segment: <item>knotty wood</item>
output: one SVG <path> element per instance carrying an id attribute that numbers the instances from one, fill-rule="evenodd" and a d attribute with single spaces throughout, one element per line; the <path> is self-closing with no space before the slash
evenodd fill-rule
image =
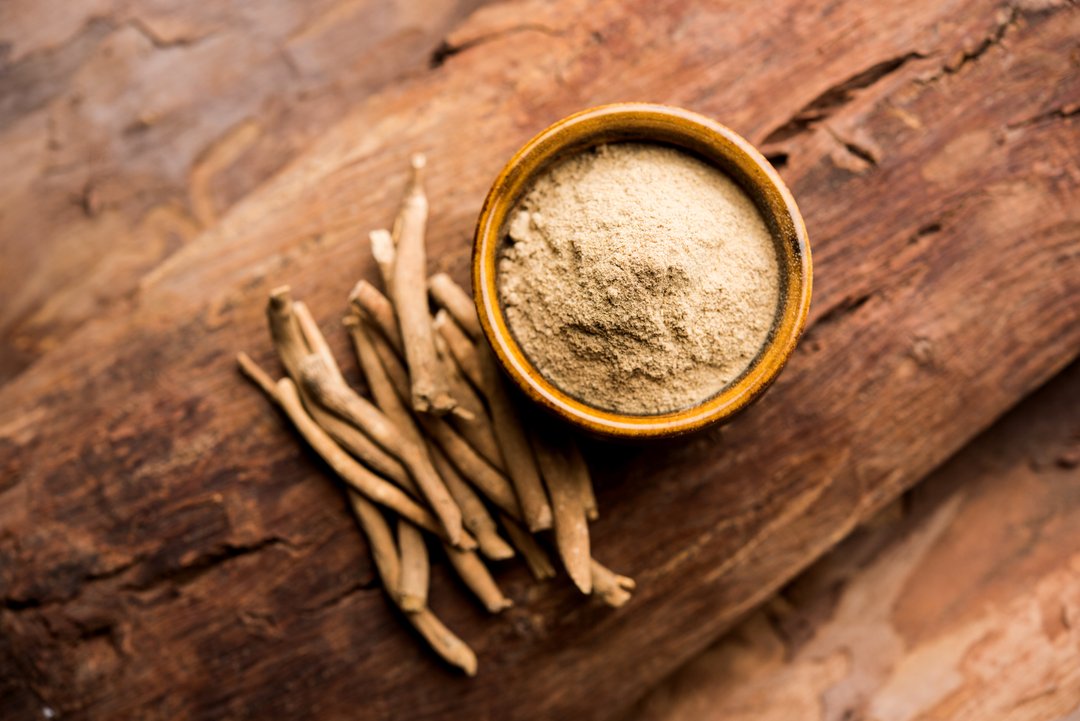
<path id="1" fill-rule="evenodd" d="M 911 721 L 978 719 L 982 721 L 1057 721 L 1080 709 L 1080 523 L 1080 364 L 1074 364 L 919 485 L 803 574 L 789 587 L 658 688 L 626 718 L 638 721 L 829 721 L 848 718 Z"/>
<path id="2" fill-rule="evenodd" d="M 1077 75 L 1070 64 L 1078 13 L 1065 5 L 1007 10 L 988 2 L 830 5 L 780 1 L 753 13 L 737 3 L 702 9 L 694 3 L 589 3 L 566 0 L 553 4 L 506 4 L 482 10 L 448 38 L 430 74 L 373 96 L 317 142 L 311 150 L 142 280 L 130 302 L 108 308 L 0 392 L 0 598 L 0 659 L 8 708 L 52 708 L 87 718 L 364 717 L 611 717 L 632 702 L 640 689 L 688 659 L 743 613 L 1075 356 L 1080 345 L 1075 105 Z M 432 264 L 464 280 L 472 222 L 487 186 L 509 154 L 544 124 L 586 105 L 626 98 L 672 102 L 716 116 L 787 161 L 782 170 L 804 210 L 816 254 L 814 324 L 781 380 L 759 404 L 728 429 L 646 447 L 588 446 L 602 513 L 593 535 L 597 558 L 639 581 L 634 599 L 618 612 L 583 604 L 567 583 L 535 587 L 521 567 L 498 574 L 516 608 L 491 620 L 438 568 L 434 577 L 432 608 L 478 650 L 479 678 L 468 682 L 441 668 L 406 635 L 379 590 L 341 494 L 232 367 L 232 351 L 245 347 L 269 367 L 273 358 L 260 315 L 268 289 L 287 280 L 331 331 L 355 277 L 376 278 L 363 237 L 392 219 L 411 151 L 428 153 Z M 338 329 L 330 339 L 339 358 L 348 358 L 347 339 Z"/>

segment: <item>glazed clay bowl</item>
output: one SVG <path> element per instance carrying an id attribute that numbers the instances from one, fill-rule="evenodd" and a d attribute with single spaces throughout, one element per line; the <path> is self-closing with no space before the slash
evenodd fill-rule
<path id="1" fill-rule="evenodd" d="M 811 299 L 812 271 L 810 249 L 803 220 L 792 196 L 773 167 L 750 143 L 719 123 L 684 109 L 659 105 L 628 103 L 595 107 L 560 120 L 533 138 L 512 157 L 495 181 L 482 207 L 475 232 L 472 269 L 475 301 L 482 328 L 503 370 L 529 398 L 576 426 L 598 435 L 626 438 L 669 437 L 727 421 L 761 396 L 776 378 L 794 350 L 805 324 Z M 682 410 L 654 415 L 629 415 L 595 407 L 558 389 L 530 362 L 509 329 L 498 295 L 497 258 L 505 239 L 510 215 L 535 178 L 555 161 L 596 145 L 624 141 L 651 142 L 677 147 L 717 167 L 736 181 L 755 203 L 775 239 L 780 270 L 780 298 L 772 329 L 761 351 L 742 374 L 716 394 Z"/>

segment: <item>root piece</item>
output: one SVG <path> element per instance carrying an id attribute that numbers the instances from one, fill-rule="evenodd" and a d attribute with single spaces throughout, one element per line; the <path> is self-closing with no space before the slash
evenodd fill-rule
<path id="1" fill-rule="evenodd" d="M 476 539 L 480 552 L 486 557 L 493 560 L 504 560 L 514 556 L 514 550 L 499 534 L 494 520 L 479 497 L 436 445 L 430 444 L 429 453 L 436 468 L 450 492 L 461 509 L 465 528 L 471 532 Z"/>
<path id="2" fill-rule="evenodd" d="M 493 467 L 468 444 L 444 419 L 422 414 L 416 419 L 430 438 L 434 440 L 452 463 L 468 481 L 501 509 L 515 517 L 521 517 L 521 509 L 512 485 L 502 473 Z M 405 373 L 400 360 L 393 352 L 386 340 L 379 334 L 369 332 L 368 337 L 401 398 L 408 398 L 408 383 L 397 379 Z"/>
<path id="3" fill-rule="evenodd" d="M 398 596 L 401 569 L 397 550 L 389 525 L 378 509 L 359 494 L 350 494 L 353 508 L 368 539 L 376 565 L 386 591 L 395 602 Z M 476 655 L 468 645 L 446 627 L 430 610 L 425 607 L 415 612 L 403 614 L 436 653 L 448 663 L 462 670 L 469 676 L 475 676 L 478 667 Z"/>
<path id="4" fill-rule="evenodd" d="M 339 477 L 367 498 L 394 510 L 417 525 L 435 533 L 445 540 L 449 540 L 442 526 L 433 515 L 410 498 L 406 493 L 370 471 L 357 462 L 336 444 L 315 422 L 305 411 L 294 383 L 289 378 L 282 378 L 274 385 L 274 393 L 269 397 L 281 406 L 300 433 L 312 447 L 331 467 Z"/>
<path id="5" fill-rule="evenodd" d="M 494 430 L 508 474 L 516 492 L 528 530 L 535 532 L 550 529 L 553 523 L 552 511 L 543 487 L 534 455 L 512 399 L 503 385 L 491 354 L 485 347 L 478 353 Z"/>
<path id="6" fill-rule="evenodd" d="M 584 498 L 581 493 L 579 484 L 575 481 L 569 460 L 564 451 L 564 444 L 558 442 L 550 435 L 534 430 L 529 435 L 552 505 L 556 546 L 569 576 L 582 593 L 589 595 L 592 590 L 592 579 L 589 531 Z"/>
<path id="7" fill-rule="evenodd" d="M 522 517 L 522 512 L 518 497 L 512 485 L 505 475 L 493 467 L 482 457 L 448 424 L 439 419 L 421 418 L 420 421 L 426 432 L 435 442 L 451 462 L 468 481 L 499 508 L 514 517 Z"/>
<path id="8" fill-rule="evenodd" d="M 395 600 L 400 578 L 400 561 L 395 541 L 388 524 L 379 509 L 361 494 L 350 488 L 348 494 L 350 504 L 367 538 L 377 570 L 387 593 Z"/>
<path id="9" fill-rule="evenodd" d="M 372 255 L 378 265 L 383 282 L 388 294 L 392 296 L 393 279 L 396 256 L 396 251 L 394 241 L 390 232 L 384 229 L 370 231 L 369 237 Z"/>
<path id="10" fill-rule="evenodd" d="M 529 530 L 535 532 L 553 527 L 552 510 L 544 491 L 533 453 L 513 402 L 503 383 L 491 351 L 484 345 L 473 344 L 465 333 L 450 316 L 441 311 L 436 317 L 435 324 L 462 369 L 485 394 L 490 412 L 492 430 L 498 445 L 505 469 L 512 482 Z"/>
<path id="11" fill-rule="evenodd" d="M 309 309 L 303 301 L 294 301 L 292 307 L 293 312 L 308 348 L 312 352 L 323 358 L 329 370 L 341 384 L 346 382 L 325 338 Z"/>
<path id="12" fill-rule="evenodd" d="M 351 307 L 363 318 L 370 321 L 385 337 L 399 356 L 404 356 L 404 346 L 394 307 L 388 298 L 366 280 L 361 280 L 354 287 L 350 293 L 349 300 Z"/>
<path id="13" fill-rule="evenodd" d="M 399 519 L 397 526 L 398 545 L 401 557 L 400 566 L 401 568 L 397 593 L 398 604 L 403 611 L 416 612 L 427 606 L 430 576 L 430 566 L 427 548 L 420 530 L 406 521 Z"/>
<path id="14" fill-rule="evenodd" d="M 460 404 L 451 420 L 453 427 L 487 460 L 497 468 L 505 468 L 505 462 L 501 454 L 492 425 L 492 421 L 482 400 L 472 385 L 463 377 L 446 344 L 441 335 L 436 335 L 436 344 L 439 349 L 453 391 Z M 463 409 L 468 411 L 472 418 L 463 418 L 456 412 Z"/>
<path id="15" fill-rule="evenodd" d="M 421 447 L 401 433 L 399 428 L 377 408 L 346 385 L 336 382 L 320 355 L 311 354 L 300 362 L 299 369 L 302 386 L 318 403 L 363 431 L 384 449 L 396 457 L 408 470 L 435 513 L 442 522 L 452 543 L 459 545 L 463 533 L 460 511 Z"/>
<path id="16" fill-rule="evenodd" d="M 461 327 L 444 309 L 440 309 L 436 314 L 432 325 L 440 335 L 463 374 L 476 389 L 484 392 L 484 383 L 480 368 L 476 346 Z"/>
<path id="17" fill-rule="evenodd" d="M 503 595 L 484 563 L 476 553 L 463 551 L 450 547 L 446 547 L 446 552 L 451 563 L 464 583 L 481 602 L 490 613 L 495 614 L 513 606 L 513 601 Z"/>
<path id="18" fill-rule="evenodd" d="M 274 335 L 283 364 L 292 369 L 289 374 L 296 382 L 306 409 L 320 426 L 350 453 L 378 473 L 388 478 L 407 490 L 416 498 L 422 498 L 416 485 L 398 460 L 386 452 L 359 429 L 331 413 L 312 399 L 300 382 L 299 366 L 310 351 L 323 359 L 325 367 L 335 380 L 345 386 L 345 381 L 324 337 L 303 301 L 294 301 L 289 308 L 280 307 L 271 316 L 271 325 L 279 327 Z"/>
<path id="19" fill-rule="evenodd" d="M 440 415 L 450 412 L 456 404 L 442 373 L 433 339 L 425 285 L 426 269 L 425 230 L 428 212 L 428 203 L 422 184 L 426 159 L 418 153 L 411 158 L 412 174 L 400 211 L 394 225 L 394 236 L 397 240 L 392 293 L 411 381 L 412 407 L 419 412 Z"/>
<path id="20" fill-rule="evenodd" d="M 595 521 L 599 518 L 598 508 L 590 472 L 587 464 L 576 442 L 572 438 L 566 437 L 563 447 L 568 462 L 571 477 L 576 485 L 586 511 L 586 516 L 589 521 Z"/>
<path id="21" fill-rule="evenodd" d="M 538 580 L 553 578 L 556 574 L 556 570 L 548 554 L 533 536 L 517 522 L 505 514 L 500 514 L 500 518 L 511 542 L 524 559 L 534 577 Z"/>
<path id="22" fill-rule="evenodd" d="M 349 325 L 360 365 L 364 372 L 376 404 L 402 431 L 417 443 L 423 444 L 436 471 L 443 480 L 451 496 L 460 508 L 464 525 L 475 537 L 481 551 L 490 558 L 499 559 L 511 557 L 514 551 L 498 534 L 496 525 L 482 502 L 433 443 L 423 437 L 403 399 L 395 390 L 394 385 L 377 353 L 369 330 L 361 323 L 355 322 Z M 407 392 L 407 382 L 401 382 L 402 393 Z"/>
<path id="23" fill-rule="evenodd" d="M 482 331 L 473 298 L 447 274 L 439 273 L 428 279 L 428 289 L 435 303 L 449 312 L 461 326 L 471 337 L 474 342 L 480 341 L 482 337 Z"/>
<path id="24" fill-rule="evenodd" d="M 631 596 L 630 592 L 636 588 L 635 582 L 630 578 L 617 574 L 593 559 L 591 563 L 593 578 L 593 595 L 609 606 L 617 608 L 629 601 Z"/>
<path id="25" fill-rule="evenodd" d="M 471 677 L 476 675 L 477 669 L 477 657 L 471 648 L 451 631 L 429 610 L 425 608 L 418 612 L 405 615 L 416 629 L 442 658 L 449 663 L 459 668 L 467 675 Z"/>
<path id="26" fill-rule="evenodd" d="M 394 458 L 384 451 L 366 436 L 346 422 L 312 403 L 305 403 L 306 407 L 316 423 L 347 451 L 375 472 L 389 479 L 408 491 L 415 498 L 420 498 L 419 491 L 403 466 Z M 245 353 L 239 353 L 237 358 L 241 371 L 261 388 L 268 396 L 276 397 L 276 383 Z"/>

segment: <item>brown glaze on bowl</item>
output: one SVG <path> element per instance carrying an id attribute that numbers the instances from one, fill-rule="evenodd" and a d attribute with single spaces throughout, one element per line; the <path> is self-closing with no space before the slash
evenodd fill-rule
<path id="1" fill-rule="evenodd" d="M 705 117 L 680 108 L 649 104 L 627 103 L 592 108 L 562 119 L 533 138 L 511 158 L 492 186 L 481 211 L 475 233 L 472 270 L 475 301 L 483 330 L 504 370 L 529 397 L 571 423 L 596 434 L 626 438 L 668 437 L 726 421 L 759 397 L 777 377 L 796 346 L 805 324 L 811 299 L 812 271 L 810 249 L 803 220 L 792 196 L 772 166 L 752 145 L 729 129 Z M 508 328 L 498 297 L 496 278 L 497 257 L 510 214 L 539 173 L 559 159 L 596 145 L 622 141 L 652 142 L 678 147 L 710 163 L 732 177 L 752 197 L 777 242 L 781 281 L 780 300 L 777 317 L 766 345 L 742 375 L 715 395 L 690 408 L 657 415 L 630 415 L 599 409 L 570 396 L 551 384 L 526 357 Z"/>

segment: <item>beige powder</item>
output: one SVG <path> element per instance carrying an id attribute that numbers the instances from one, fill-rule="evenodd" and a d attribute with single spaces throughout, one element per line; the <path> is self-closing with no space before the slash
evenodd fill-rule
<path id="1" fill-rule="evenodd" d="M 514 212 L 498 267 L 499 294 L 511 332 L 543 375 L 569 395 L 596 407 L 631 414 L 655 414 L 689 407 L 713 395 L 739 376 L 757 355 L 771 330 L 778 305 L 779 269 L 774 241 L 753 202 L 727 175 L 684 152 L 660 144 L 619 143 L 599 147 L 562 160 L 538 178 Z"/>

